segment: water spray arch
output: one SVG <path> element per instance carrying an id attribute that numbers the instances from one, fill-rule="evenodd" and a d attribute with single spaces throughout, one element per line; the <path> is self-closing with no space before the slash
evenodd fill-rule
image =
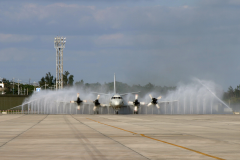
<path id="1" fill-rule="evenodd" d="M 168 93 L 159 101 L 160 110 L 153 106 L 148 107 L 146 106 L 141 106 L 138 114 L 216 114 L 231 113 L 231 108 L 228 106 L 219 98 L 222 94 L 219 90 L 219 86 L 214 83 L 210 81 L 206 81 L 197 79 L 193 79 L 191 83 L 187 84 L 179 84 L 175 90 Z M 85 91 L 82 89 L 77 89 L 73 87 L 55 91 L 49 90 L 39 92 L 35 93 L 29 98 L 24 101 L 23 104 L 10 109 L 21 110 L 21 113 L 34 114 L 93 114 L 93 109 L 94 105 L 90 103 L 81 106 L 80 110 L 78 110 L 76 105 L 69 103 L 71 99 L 72 100 L 76 99 L 76 94 L 79 93 L 81 98 L 89 100 L 93 100 L 96 99 L 96 95 L 91 93 L 91 91 Z M 110 107 L 100 107 L 100 114 L 114 114 L 114 110 Z M 121 109 L 119 113 L 126 114 L 133 114 L 133 108 L 129 106 Z M 100 101 L 103 103 L 108 103 L 109 97 L 101 96 Z M 141 101 L 149 102 L 149 98 L 147 94 L 146 96 L 141 98 Z M 126 100 L 127 102 L 129 97 L 128 96 Z"/>

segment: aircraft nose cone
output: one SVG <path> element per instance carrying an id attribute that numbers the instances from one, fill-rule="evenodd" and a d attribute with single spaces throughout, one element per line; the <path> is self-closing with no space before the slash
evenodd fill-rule
<path id="1" fill-rule="evenodd" d="M 120 101 L 115 101 L 115 103 L 113 103 L 117 106 L 120 105 Z"/>

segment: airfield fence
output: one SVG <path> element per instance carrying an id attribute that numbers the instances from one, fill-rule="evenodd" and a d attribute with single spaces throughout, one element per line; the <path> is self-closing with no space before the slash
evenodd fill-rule
<path id="1" fill-rule="evenodd" d="M 18 106 L 22 104 L 25 99 L 29 97 L 30 96 L 22 95 L 0 95 L 0 110 L 7 110 L 16 106 Z"/>
<path id="2" fill-rule="evenodd" d="M 1 110 L 0 112 L 7 112 L 7 114 L 94 114 L 94 113 L 93 109 L 94 105 L 88 104 L 82 105 L 79 110 L 78 108 L 75 104 L 71 104 L 59 103 L 54 102 L 50 104 L 45 103 L 44 101 L 40 101 L 40 103 L 36 101 L 32 101 L 14 107 L 6 110 Z M 232 112 L 230 110 L 226 112 L 223 110 L 223 106 L 219 103 L 212 103 L 212 105 L 208 106 L 206 105 L 202 105 L 197 108 L 189 107 L 183 105 L 183 106 L 178 102 L 174 102 L 170 103 L 165 103 L 161 105 L 160 109 L 156 108 L 156 106 L 149 106 L 144 105 L 139 108 L 139 114 L 168 114 L 166 115 L 175 114 L 224 114 L 222 113 L 228 114 Z M 115 114 L 114 109 L 111 107 L 100 107 L 98 111 L 99 111 L 98 114 Z M 128 107 L 124 107 L 119 110 L 119 114 L 134 114 L 134 108 L 130 106 L 126 106 Z"/>

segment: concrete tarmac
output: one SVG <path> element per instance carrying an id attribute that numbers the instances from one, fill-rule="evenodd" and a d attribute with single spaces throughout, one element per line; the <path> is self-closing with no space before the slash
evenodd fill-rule
<path id="1" fill-rule="evenodd" d="M 0 115 L 0 160 L 10 160 L 14 159 L 21 160 L 28 160 L 37 159 L 42 160 L 49 159 L 53 160 L 66 159 L 77 159 L 94 160 L 111 159 L 128 160 L 137 159 L 141 160 L 150 159 L 159 159 L 163 160 L 170 159 L 198 160 L 207 159 L 223 159 L 240 160 L 240 115 Z"/>

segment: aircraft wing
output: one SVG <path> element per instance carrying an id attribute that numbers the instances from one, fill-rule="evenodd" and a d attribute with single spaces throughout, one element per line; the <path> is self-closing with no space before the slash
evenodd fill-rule
<path id="1" fill-rule="evenodd" d="M 107 104 L 99 104 L 103 107 L 109 107 L 111 105 Z"/>
<path id="2" fill-rule="evenodd" d="M 71 101 L 56 101 L 54 102 L 63 103 L 71 103 Z M 87 104 L 89 103 L 85 100 L 84 99 L 82 103 Z M 73 102 L 73 101 L 72 100 L 72 102 Z"/>
<path id="3" fill-rule="evenodd" d="M 135 94 L 141 92 L 139 91 L 137 92 L 133 92 L 120 94 L 120 96 L 123 96 L 129 94 Z"/>
<path id="4" fill-rule="evenodd" d="M 69 103 L 71 102 L 61 101 L 56 101 L 54 102 L 63 103 Z"/>
<path id="5" fill-rule="evenodd" d="M 134 105 L 132 101 L 131 103 L 129 100 L 128 105 L 132 105 L 130 106 Z"/>
<path id="6" fill-rule="evenodd" d="M 179 100 L 174 100 L 172 101 L 160 101 L 157 103 L 168 103 L 173 102 L 177 102 Z"/>
<path id="7" fill-rule="evenodd" d="M 92 102 L 94 101 L 88 100 L 85 102 L 82 103 L 89 105 L 90 105 L 94 104 Z"/>
<path id="8" fill-rule="evenodd" d="M 110 94 L 101 93 L 95 92 L 90 92 L 94 94 L 105 95 L 110 96 Z"/>

